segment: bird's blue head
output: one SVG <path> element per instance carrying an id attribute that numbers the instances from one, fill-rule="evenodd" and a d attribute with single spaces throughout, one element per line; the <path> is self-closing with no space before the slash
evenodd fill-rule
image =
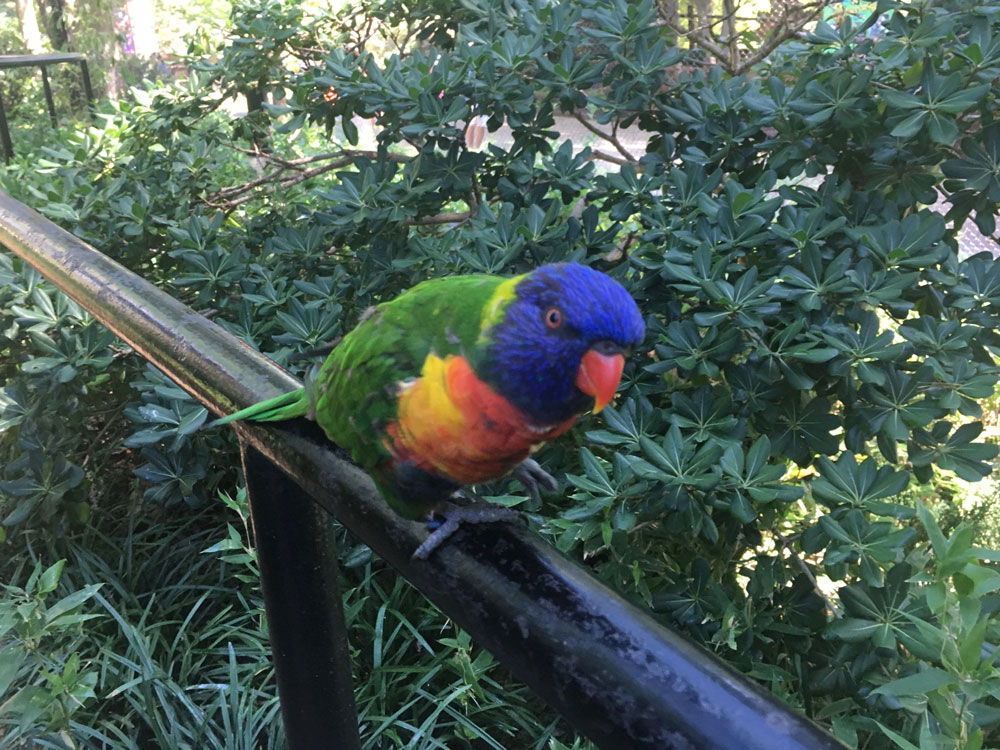
<path id="1" fill-rule="evenodd" d="M 538 426 L 553 426 L 589 409 L 600 410 L 610 401 L 619 383 L 625 355 L 644 338 L 644 324 L 636 303 L 622 286 L 605 274 L 576 263 L 545 265 L 517 280 L 501 314 L 486 323 L 485 337 L 491 341 L 486 353 L 482 376 L 502 395 L 521 410 Z"/>

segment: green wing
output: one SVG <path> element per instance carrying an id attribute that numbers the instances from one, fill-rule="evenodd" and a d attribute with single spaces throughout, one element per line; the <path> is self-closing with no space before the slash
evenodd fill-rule
<path id="1" fill-rule="evenodd" d="M 350 452 L 354 460 L 373 475 L 387 501 L 400 514 L 411 516 L 421 511 L 396 496 L 383 471 L 390 456 L 382 441 L 385 426 L 397 417 L 398 383 L 419 376 L 425 360 L 431 352 L 443 357 L 453 354 L 464 356 L 475 366 L 483 309 L 503 279 L 484 275 L 451 277 L 428 280 L 393 300 L 378 306 L 368 318 L 347 335 L 325 362 L 316 382 L 316 420 L 331 440 Z"/>
<path id="2" fill-rule="evenodd" d="M 313 415 L 330 440 L 349 451 L 355 462 L 373 474 L 383 494 L 395 511 L 411 517 L 422 511 L 396 495 L 383 471 L 390 456 L 382 441 L 385 426 L 397 417 L 397 395 L 399 382 L 418 377 L 427 357 L 432 351 L 442 358 L 454 354 L 464 356 L 475 369 L 481 348 L 479 344 L 485 307 L 505 279 L 486 275 L 444 277 L 423 282 L 395 299 L 382 304 L 343 339 L 325 361 L 316 379 L 302 388 L 252 406 L 213 422 L 211 427 L 238 420 L 273 421 Z"/>

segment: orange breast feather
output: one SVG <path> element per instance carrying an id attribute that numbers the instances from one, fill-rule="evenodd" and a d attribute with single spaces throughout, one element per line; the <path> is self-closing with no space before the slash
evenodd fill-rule
<path id="1" fill-rule="evenodd" d="M 557 425 L 540 427 L 531 424 L 525 415 L 478 377 L 463 357 L 452 356 L 442 359 L 432 354 L 425 361 L 420 378 L 404 386 L 399 398 L 397 420 L 388 426 L 386 445 L 397 459 L 409 461 L 420 468 L 446 476 L 462 484 L 473 484 L 502 476 L 530 455 L 532 446 L 560 435 L 574 423 L 575 417 Z"/>

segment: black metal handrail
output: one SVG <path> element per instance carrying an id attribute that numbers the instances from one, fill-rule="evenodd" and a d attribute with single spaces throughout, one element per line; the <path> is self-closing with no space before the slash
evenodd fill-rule
<path id="1" fill-rule="evenodd" d="M 832 750 L 845 747 L 807 719 L 697 645 L 668 630 L 527 529 L 497 523 L 461 529 L 426 561 L 409 557 L 427 533 L 421 524 L 404 520 L 388 508 L 365 473 L 305 430 L 281 425 L 238 425 L 286 733 L 291 750 L 359 747 L 343 619 L 336 584 L 336 565 L 326 511 L 334 515 L 582 732 L 604 749 L 647 748 L 658 750 Z M 0 240 L 212 410 L 222 414 L 299 386 L 299 382 L 216 325 L 10 197 L 0 194 Z"/>
<path id="2" fill-rule="evenodd" d="M 54 53 L 39 55 L 0 55 L 0 70 L 24 67 L 38 67 L 41 71 L 44 93 L 52 127 L 58 126 L 54 100 L 47 72 L 47 65 L 66 63 L 79 63 L 84 91 L 88 106 L 92 106 L 94 98 L 86 55 L 79 53 Z M 0 138 L 4 151 L 5 160 L 9 161 L 14 155 L 3 99 L 0 94 Z"/>

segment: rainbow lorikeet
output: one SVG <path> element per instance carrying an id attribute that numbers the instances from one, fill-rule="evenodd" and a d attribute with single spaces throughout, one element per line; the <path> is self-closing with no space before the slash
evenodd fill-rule
<path id="1" fill-rule="evenodd" d="M 511 279 L 480 274 L 432 279 L 377 307 L 338 344 L 306 387 L 257 404 L 215 422 L 215 426 L 236 420 L 272 421 L 304 416 L 316 421 L 330 440 L 348 451 L 356 463 L 370 473 L 389 505 L 405 518 L 433 518 L 457 489 L 512 473 L 536 493 L 538 481 L 554 488 L 556 482 L 528 457 L 535 446 L 565 432 L 583 411 L 600 411 L 612 399 L 620 380 L 626 354 L 644 338 L 644 324 L 636 303 L 619 283 L 602 273 L 577 263 L 551 264 Z M 445 510 L 445 523 L 415 554 L 423 558 L 462 521 L 499 520 L 506 509 L 480 506 Z"/>

